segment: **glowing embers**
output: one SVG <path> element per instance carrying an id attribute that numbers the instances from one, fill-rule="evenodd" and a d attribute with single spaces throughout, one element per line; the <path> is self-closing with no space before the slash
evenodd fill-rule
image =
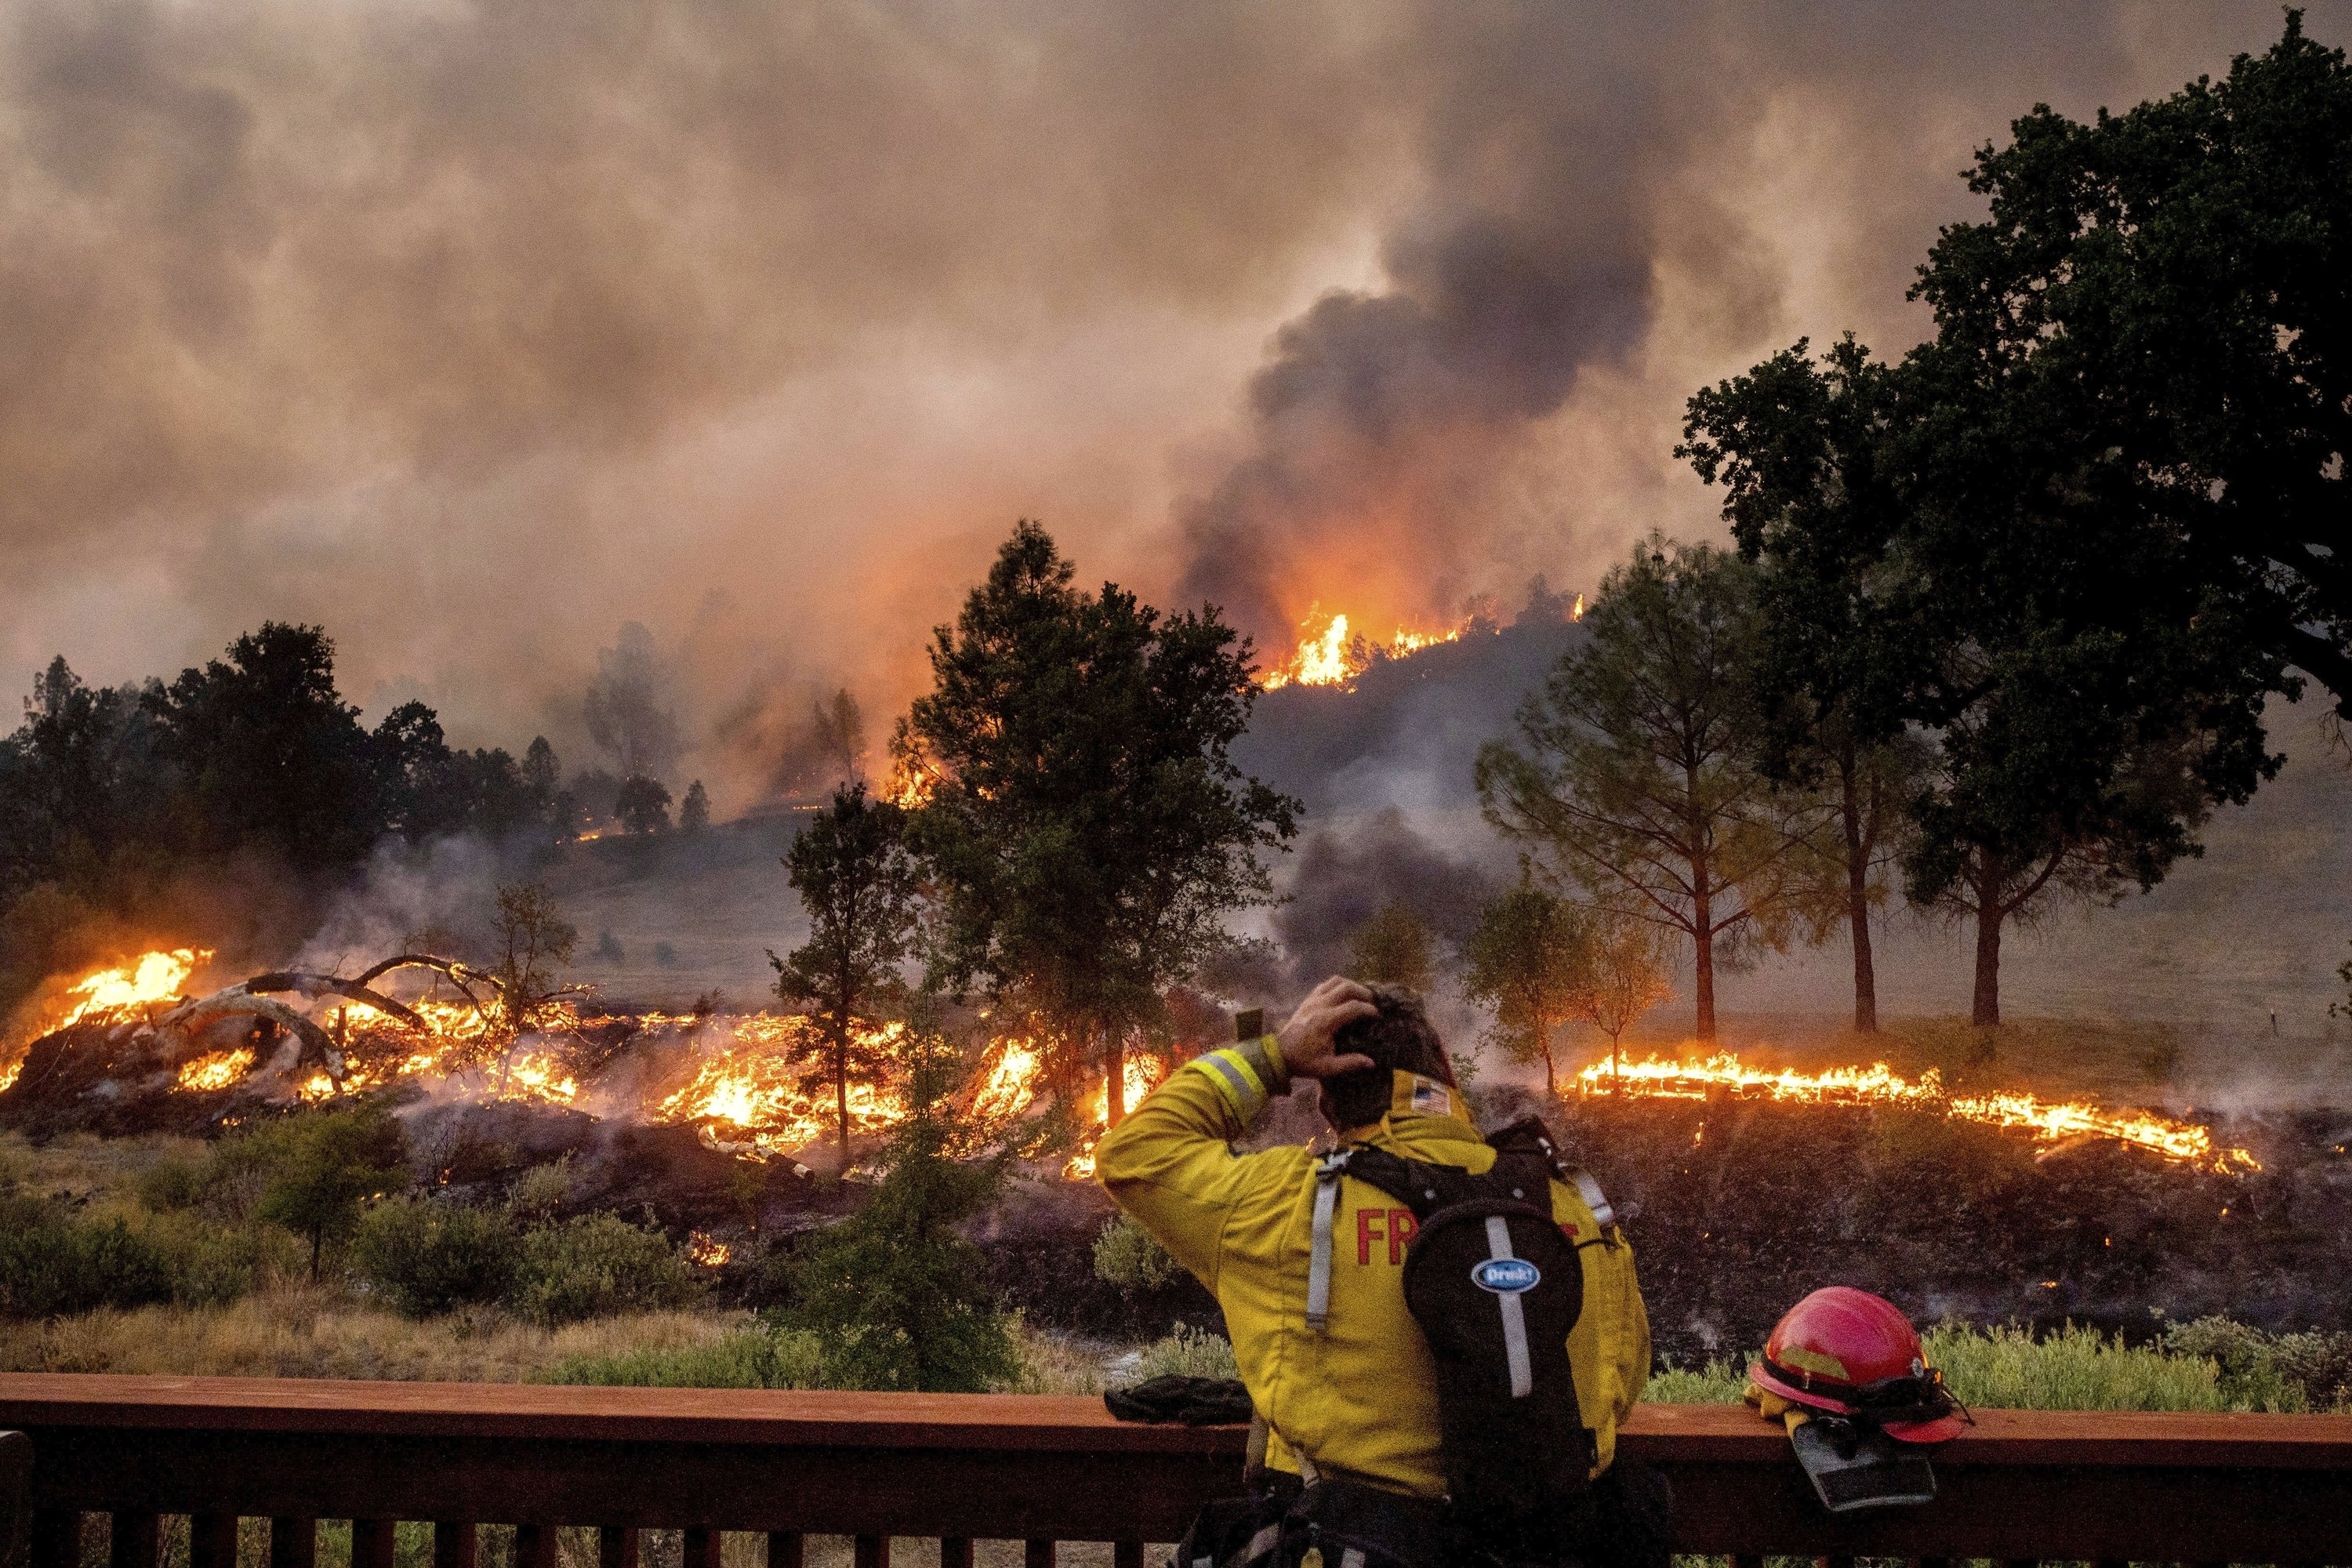
<path id="1" fill-rule="evenodd" d="M 1266 672 L 1262 684 L 1270 690 L 1293 684 L 1349 688 L 1364 670 L 1379 659 L 1403 657 L 1428 647 L 1459 641 L 1471 623 L 1467 621 L 1449 628 L 1421 632 L 1400 626 L 1392 637 L 1383 644 L 1352 630 L 1349 616 L 1339 613 L 1325 618 L 1318 606 L 1302 624 L 1300 643 L 1288 659 Z"/>
<path id="2" fill-rule="evenodd" d="M 695 1124 L 710 1135 L 714 1146 L 773 1157 L 838 1132 L 837 1100 L 830 1077 L 814 1058 L 794 1059 L 795 1040 L 812 1026 L 798 1016 L 758 1015 L 708 1022 L 716 1037 L 686 1085 L 661 1100 L 648 1113 L 654 1121 Z M 846 1087 L 851 1137 L 887 1131 L 905 1117 L 904 1101 L 895 1089 L 855 1079 Z M 887 1051 L 904 1035 L 903 1025 L 893 1024 L 860 1037 L 860 1047 Z"/>
<path id="3" fill-rule="evenodd" d="M 2223 1173 L 2260 1171 L 2260 1163 L 2245 1148 L 2218 1148 L 2208 1128 L 2141 1110 L 2111 1110 L 2083 1101 L 2051 1102 L 2024 1091 L 1954 1095 L 1944 1089 L 1938 1071 L 1927 1068 L 1914 1081 L 1895 1073 L 1885 1063 L 1828 1068 L 1815 1073 L 1748 1067 L 1727 1051 L 1696 1062 L 1652 1058 L 1612 1069 L 1606 1060 L 1589 1065 L 1577 1077 L 1582 1093 L 1704 1100 L 1716 1094 L 1809 1104 L 1895 1107 L 1940 1114 L 1952 1119 L 2028 1131 L 2038 1140 L 2053 1142 L 2084 1135 L 2115 1141 Z"/>
<path id="4" fill-rule="evenodd" d="M 241 1046 L 207 1053 L 184 1062 L 177 1072 L 176 1082 L 179 1089 L 193 1092 L 213 1092 L 226 1089 L 239 1081 L 250 1071 L 256 1060 L 256 1052 L 252 1047 Z"/>

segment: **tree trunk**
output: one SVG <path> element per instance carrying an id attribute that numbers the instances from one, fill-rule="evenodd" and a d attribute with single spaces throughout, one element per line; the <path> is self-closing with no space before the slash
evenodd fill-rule
<path id="1" fill-rule="evenodd" d="M 1854 992 L 1854 1028 L 1859 1032 L 1874 1035 L 1878 1030 L 1868 892 L 1868 846 L 1864 842 L 1862 815 L 1855 795 L 1853 768 L 1841 769 L 1842 812 L 1846 847 L 1848 914 L 1852 942 Z"/>
<path id="2" fill-rule="evenodd" d="M 1999 971 L 2000 949 L 2000 929 L 2005 913 L 1999 892 L 2001 882 L 1999 861 L 1988 851 L 1980 856 L 1979 865 L 1983 874 L 1976 884 L 1978 915 L 1972 1023 L 1977 1027 L 1994 1027 L 2000 1024 Z"/>
<path id="3" fill-rule="evenodd" d="M 1695 966 L 1696 1039 L 1711 1042 L 1717 1036 L 1711 894 L 1706 879 L 1704 861 L 1694 861 L 1693 929 Z M 1616 1052 L 1612 1045 L 1612 1061 Z"/>
<path id="4" fill-rule="evenodd" d="M 1542 1037 L 1542 1056 L 1546 1069 L 1547 1095 L 1549 1099 L 1555 1100 L 1559 1098 L 1554 1056 L 1548 1030 Z"/>
<path id="5" fill-rule="evenodd" d="M 1117 1127 L 1122 1121 L 1126 1111 L 1124 1101 L 1124 1037 L 1122 1030 L 1113 1027 L 1107 1030 L 1107 1087 L 1106 1090 L 1107 1127 Z"/>
<path id="6" fill-rule="evenodd" d="M 847 1045 L 845 1031 L 836 1026 L 835 1045 L 835 1069 L 839 1157 L 839 1173 L 845 1176 L 850 1169 L 851 1160 L 848 1100 Z"/>

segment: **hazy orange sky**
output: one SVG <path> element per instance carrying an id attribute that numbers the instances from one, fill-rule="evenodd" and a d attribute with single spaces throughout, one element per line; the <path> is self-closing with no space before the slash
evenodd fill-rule
<path id="1" fill-rule="evenodd" d="M 1018 515 L 1041 517 L 1081 563 L 1161 599 L 1213 597 L 1263 636 L 1321 604 L 1374 622 L 1453 618 L 1474 594 L 1516 604 L 1530 574 L 1588 588 L 1633 536 L 1714 530 L 1713 502 L 1668 454 L 1687 393 L 1808 333 L 1900 351 L 1924 330 L 1901 291 L 1939 224 L 1974 210 L 1956 172 L 2037 99 L 2079 115 L 2167 90 L 2278 36 L 2276 5 L 1497 5 L 1480 0 L 876 5 L 593 0 L 14 0 L 0 11 L 0 661 L 20 687 L 56 651 L 94 680 L 173 671 L 265 617 L 323 621 L 340 638 L 345 690 L 371 709 L 425 695 L 461 742 L 516 746 L 544 729 L 585 761 L 571 707 L 622 621 L 643 621 L 678 667 L 695 766 L 741 797 L 754 771 L 719 737 L 730 721 L 845 681 L 882 718 L 918 678 L 921 646 Z M 2309 30 L 2340 43 L 2352 5 L 2315 5 Z"/>

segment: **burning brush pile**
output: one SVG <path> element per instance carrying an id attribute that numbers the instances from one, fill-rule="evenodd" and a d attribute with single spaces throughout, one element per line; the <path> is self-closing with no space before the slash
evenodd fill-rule
<path id="1" fill-rule="evenodd" d="M 267 1111 L 401 1089 L 425 1101 L 465 1108 L 558 1110 L 598 1121 L 687 1131 L 705 1151 L 747 1162 L 785 1162 L 837 1136 L 835 1088 L 810 1058 L 811 1021 L 794 1015 L 601 1011 L 575 994 L 520 1005 L 491 973 L 430 953 L 396 953 L 351 977 L 278 970 L 193 995 L 187 988 L 213 954 L 187 948 L 152 952 L 66 985 L 0 1048 L 0 1121 L 38 1135 L 76 1131 L 114 1135 L 165 1131 L 201 1135 Z M 1055 1104 L 1039 1051 L 1023 1038 L 990 1041 L 956 1107 L 956 1121 L 980 1144 L 1048 1147 Z M 846 1087 L 852 1149 L 879 1141 L 906 1113 L 893 1087 L 854 1079 Z M 1103 1093 L 1065 1114 L 1056 1168 L 1075 1178 L 1091 1174 L 1090 1148 L 1106 1118 Z M 1127 1065 L 1129 1102 L 1158 1081 L 1160 1064 L 1139 1058 Z M 868 1056 L 890 1047 L 895 1026 L 860 1043 Z"/>

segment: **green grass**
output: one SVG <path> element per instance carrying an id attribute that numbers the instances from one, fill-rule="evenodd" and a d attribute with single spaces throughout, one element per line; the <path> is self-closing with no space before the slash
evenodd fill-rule
<path id="1" fill-rule="evenodd" d="M 2302 1411 L 2352 1406 L 2347 1389 L 2334 1379 L 2352 1373 L 2352 1335 L 2304 1334 L 2271 1335 L 2226 1320 L 2206 1319 L 2171 1328 L 2153 1344 L 2131 1345 L 2090 1327 L 2071 1325 L 2039 1336 L 2019 1326 L 1942 1324 L 1924 1336 L 1929 1362 L 1942 1370 L 1951 1391 L 1970 1406 L 2088 1411 Z M 1746 1362 L 1717 1361 L 1697 1369 L 1664 1369 L 1652 1376 L 1643 1398 L 1655 1403 L 1731 1403 L 1738 1400 L 1746 1384 Z"/>

